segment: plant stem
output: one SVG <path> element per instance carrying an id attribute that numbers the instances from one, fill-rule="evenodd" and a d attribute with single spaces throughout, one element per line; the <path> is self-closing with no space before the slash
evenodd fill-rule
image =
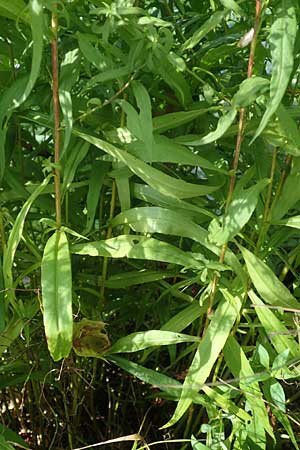
<path id="1" fill-rule="evenodd" d="M 233 171 L 233 175 L 231 177 L 226 200 L 225 212 L 224 216 L 226 215 L 229 206 L 231 202 L 236 181 L 236 173 L 238 166 L 245 124 L 245 108 L 241 108 L 239 116 L 238 132 L 232 167 Z M 251 45 L 248 63 L 247 78 L 251 77 L 253 72 L 255 51 L 256 50 L 257 38 L 261 22 L 262 0 L 256 0 L 256 6 L 254 30 L 254 36 Z M 217 289 L 219 278 L 218 274 L 216 273 L 213 278 L 211 291 L 207 313 L 207 317 L 203 334 L 205 333 L 208 325 L 209 317 L 212 313 L 212 309 Z M 227 249 L 227 243 L 222 246 L 219 261 L 223 265 Z"/>
<path id="2" fill-rule="evenodd" d="M 104 301 L 105 283 L 107 275 L 108 263 L 108 259 L 109 258 L 105 257 L 103 259 L 102 276 L 100 291 L 101 300 Z M 109 221 L 111 221 L 114 216 L 115 205 L 116 201 L 116 193 L 117 191 L 116 186 L 116 182 L 117 181 L 113 180 L 110 207 Z M 106 239 L 110 238 L 112 234 L 112 228 L 110 224 L 107 230 Z"/>
<path id="3" fill-rule="evenodd" d="M 265 203 L 264 214 L 263 219 L 258 238 L 256 248 L 256 254 L 258 253 L 263 242 L 264 238 L 264 237 L 269 226 L 268 221 L 269 221 L 270 213 L 270 207 L 273 188 L 273 184 L 276 166 L 277 154 L 277 148 L 275 148 L 273 152 L 273 154 L 270 175 L 270 182 Z"/>
<path id="4" fill-rule="evenodd" d="M 54 118 L 54 159 L 55 167 L 54 174 L 55 196 L 56 218 L 56 223 L 58 230 L 61 226 L 61 203 L 60 168 L 58 167 L 60 158 L 60 121 L 59 98 L 59 84 L 58 61 L 58 50 L 57 33 L 58 27 L 57 8 L 57 4 L 54 4 L 51 19 L 51 25 L 52 35 L 51 46 L 52 68 L 52 82 L 53 80 L 52 89 L 53 102 Z"/>

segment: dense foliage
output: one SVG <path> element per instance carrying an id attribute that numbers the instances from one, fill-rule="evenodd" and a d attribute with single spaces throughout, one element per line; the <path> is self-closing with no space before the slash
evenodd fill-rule
<path id="1" fill-rule="evenodd" d="M 195 450 L 298 449 L 300 419 L 298 382 L 300 374 L 299 327 L 300 297 L 299 279 L 300 179 L 299 85 L 300 65 L 299 1 L 295 0 L 8 0 L 0 0 L 0 234 L 1 238 L 0 279 L 0 447 L 9 450 L 13 448 L 73 449 L 115 439 L 107 448 L 191 448 Z"/>

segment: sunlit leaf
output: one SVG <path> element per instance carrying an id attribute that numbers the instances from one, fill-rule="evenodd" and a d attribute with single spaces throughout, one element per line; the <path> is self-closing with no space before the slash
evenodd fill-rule
<path id="1" fill-rule="evenodd" d="M 293 68 L 293 58 L 294 46 L 297 33 L 297 19 L 295 9 L 292 0 L 281 0 L 277 10 L 275 10 L 275 19 L 272 25 L 269 38 L 271 52 L 272 68 L 272 73 L 270 85 L 270 99 L 262 119 L 252 141 L 260 135 L 273 115 L 276 111 L 283 97 L 288 86 Z"/>
<path id="2" fill-rule="evenodd" d="M 42 261 L 41 270 L 42 297 L 44 325 L 48 348 L 52 358 L 56 361 L 68 356 L 72 347 L 73 324 L 72 315 L 72 281 L 71 264 L 68 241 L 66 235 L 63 231 L 57 230 L 48 240 L 45 247 Z"/>

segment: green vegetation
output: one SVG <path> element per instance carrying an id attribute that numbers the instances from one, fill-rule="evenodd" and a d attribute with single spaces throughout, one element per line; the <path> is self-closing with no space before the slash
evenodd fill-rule
<path id="1" fill-rule="evenodd" d="M 298 29 L 300 10 L 297 0 L 0 0 L 0 257 L 0 449 L 65 449 L 94 448 L 131 449 L 256 450 L 299 449 L 300 309 L 300 130 L 300 35 Z"/>

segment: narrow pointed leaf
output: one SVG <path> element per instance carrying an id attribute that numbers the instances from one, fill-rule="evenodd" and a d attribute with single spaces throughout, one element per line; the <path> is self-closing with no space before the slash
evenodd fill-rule
<path id="1" fill-rule="evenodd" d="M 269 304 L 285 308 L 291 308 L 300 309 L 300 304 L 293 296 L 285 285 L 280 281 L 269 267 L 259 258 L 242 246 L 239 246 L 245 261 L 251 280 L 261 297 Z"/>
<path id="2" fill-rule="evenodd" d="M 218 357 L 222 349 L 238 315 L 241 303 L 238 297 L 234 297 L 227 293 L 225 299 L 220 303 L 215 312 L 205 335 L 202 339 L 199 345 L 184 382 L 181 397 L 178 403 L 175 411 L 169 422 L 162 427 L 167 428 L 177 423 L 190 406 L 193 401 L 193 394 L 201 389 L 208 377 L 214 364 Z"/>
<path id="3" fill-rule="evenodd" d="M 238 233 L 239 233 L 250 219 L 257 205 L 260 193 L 270 181 L 268 180 L 261 180 L 256 185 L 244 190 L 239 190 L 238 194 L 233 196 L 232 202 L 229 207 L 222 225 L 214 232 L 210 233 L 209 239 L 213 242 L 219 245 L 223 245 L 233 238 Z"/>
<path id="4" fill-rule="evenodd" d="M 175 138 L 176 142 L 186 145 L 191 146 L 199 146 L 206 145 L 215 141 L 221 138 L 226 132 L 232 124 L 237 114 L 237 108 L 232 108 L 219 119 L 218 124 L 216 130 L 209 133 L 201 138 L 198 138 L 186 136 Z"/>
<path id="5" fill-rule="evenodd" d="M 220 186 L 215 186 L 192 184 L 179 179 L 174 178 L 148 165 L 142 161 L 131 155 L 127 152 L 116 147 L 109 143 L 87 134 L 80 132 L 76 130 L 76 135 L 96 146 L 125 164 L 130 168 L 130 170 L 142 179 L 153 188 L 166 195 L 178 198 L 186 198 L 209 194 L 220 188 Z"/>
<path id="6" fill-rule="evenodd" d="M 182 51 L 183 51 L 194 48 L 209 32 L 218 26 L 226 15 L 228 11 L 224 10 L 225 11 L 218 11 L 212 14 L 206 22 L 184 43 L 182 47 Z"/>
<path id="7" fill-rule="evenodd" d="M 52 175 L 49 175 L 36 189 L 27 200 L 23 206 L 16 219 L 8 239 L 7 246 L 4 253 L 3 260 L 3 272 L 4 282 L 5 286 L 8 291 L 7 296 L 13 302 L 15 297 L 13 287 L 13 279 L 12 268 L 16 250 L 22 237 L 22 235 L 26 217 L 32 205 L 37 198 L 43 191 L 51 179 Z"/>
<path id="8" fill-rule="evenodd" d="M 68 356 L 72 347 L 73 324 L 72 317 L 72 281 L 71 262 L 68 241 L 65 232 L 57 230 L 48 240 L 45 247 L 42 261 L 41 272 L 43 315 L 46 337 L 49 351 L 55 362 Z"/>
<path id="9" fill-rule="evenodd" d="M 151 347 L 155 346 L 168 345 L 176 344 L 186 342 L 195 342 L 199 341 L 199 337 L 197 337 L 169 331 L 157 330 L 149 330 L 149 331 L 133 333 L 121 338 L 111 346 L 107 353 L 107 354 L 122 353 L 127 353 L 136 352 Z"/>
<path id="10" fill-rule="evenodd" d="M 270 85 L 270 99 L 263 117 L 252 141 L 256 139 L 262 132 L 265 128 L 268 122 L 276 111 L 284 95 L 289 83 L 293 68 L 294 54 L 294 48 L 297 32 L 297 21 L 296 12 L 292 0 L 281 0 L 277 12 L 275 9 L 275 20 L 271 28 L 269 40 L 270 44 L 272 65 L 272 73 Z"/>

